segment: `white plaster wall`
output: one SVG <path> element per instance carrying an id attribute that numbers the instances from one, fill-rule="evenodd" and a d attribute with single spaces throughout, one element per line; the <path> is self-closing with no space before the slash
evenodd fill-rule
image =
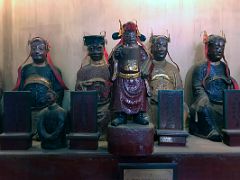
<path id="1" fill-rule="evenodd" d="M 123 23 L 130 20 L 137 20 L 140 32 L 149 37 L 152 30 L 155 34 L 166 34 L 167 29 L 171 36 L 171 42 L 169 45 L 169 50 L 172 57 L 179 65 L 181 71 L 181 75 L 184 82 L 189 70 L 193 64 L 203 59 L 203 49 L 201 34 L 205 29 L 209 34 L 213 33 L 220 34 L 220 29 L 225 32 L 227 40 L 225 55 L 229 63 L 232 75 L 240 83 L 240 62 L 239 58 L 240 36 L 240 0 L 0 0 L 0 15 L 3 19 L 0 18 L 0 23 L 8 26 L 8 31 L 3 31 L 0 26 L 0 33 L 7 37 L 3 38 L 3 43 L 0 42 L 0 52 L 10 59 L 4 59 L 0 54 L 0 64 L 4 64 L 2 69 L 11 73 L 4 73 L 5 89 L 9 90 L 13 87 L 17 77 L 17 68 L 24 60 L 28 53 L 27 41 L 30 37 L 37 36 L 41 36 L 49 40 L 52 47 L 51 53 L 54 63 L 62 70 L 63 78 L 68 86 L 73 90 L 75 83 L 77 70 L 79 69 L 82 58 L 86 55 L 86 50 L 83 46 L 82 38 L 84 34 L 97 34 L 101 31 L 106 31 L 108 43 L 107 46 L 109 53 L 117 42 L 111 39 L 112 33 L 119 30 L 119 26 L 118 19 L 121 19 Z M 6 45 L 12 49 L 6 52 Z M 6 12 L 6 8 L 8 14 L 4 16 L 2 12 Z M 4 42 L 9 38 L 11 42 Z M 3 62 L 11 62 L 10 64 Z M 190 85 L 186 85 L 187 89 Z"/>

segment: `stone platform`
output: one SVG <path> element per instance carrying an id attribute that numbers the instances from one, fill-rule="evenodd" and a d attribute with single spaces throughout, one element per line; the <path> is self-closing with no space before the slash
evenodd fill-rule
<path id="1" fill-rule="evenodd" d="M 227 179 L 236 180 L 240 180 L 240 147 L 230 147 L 222 143 L 213 142 L 193 136 L 188 136 L 186 147 L 159 147 L 155 141 L 154 151 L 152 155 L 146 156 L 132 156 L 120 157 L 109 154 L 107 150 L 107 141 L 99 142 L 99 146 L 98 150 L 69 150 L 67 148 L 53 151 L 40 149 L 40 142 L 33 142 L 33 147 L 28 150 L 0 151 L 0 180 L 26 180 L 30 179 L 39 180 L 59 180 L 72 179 L 70 180 L 80 179 L 113 180 L 118 179 L 120 173 L 119 168 L 120 163 L 176 163 L 176 175 L 178 180 L 195 180 L 202 179 L 223 180 Z"/>

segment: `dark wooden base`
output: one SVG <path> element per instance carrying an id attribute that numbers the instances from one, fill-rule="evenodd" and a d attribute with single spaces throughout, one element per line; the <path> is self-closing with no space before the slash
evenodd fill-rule
<path id="1" fill-rule="evenodd" d="M 240 129 L 238 130 L 239 129 L 234 130 L 236 129 L 224 129 L 222 130 L 223 134 L 223 140 L 224 144 L 228 145 L 229 146 L 240 146 Z"/>
<path id="2" fill-rule="evenodd" d="M 185 131 L 181 130 L 161 130 L 157 129 L 157 133 L 158 145 L 161 146 L 185 146 L 186 144 L 186 139 L 188 135 L 189 134 Z"/>
<path id="3" fill-rule="evenodd" d="M 100 134 L 98 133 L 70 133 L 67 137 L 69 140 L 69 149 L 87 150 L 94 150 L 98 149 L 98 141 Z"/>
<path id="4" fill-rule="evenodd" d="M 3 150 L 24 150 L 29 149 L 32 145 L 32 134 L 30 133 L 3 133 L 1 134 L 0 135 L 0 149 Z"/>
<path id="5" fill-rule="evenodd" d="M 108 128 L 108 133 L 107 137 L 108 145 L 108 151 L 112 154 L 122 156 L 146 156 L 152 154 L 153 150 L 154 142 L 154 128 L 152 124 L 146 125 L 141 125 L 133 123 L 127 123 L 129 124 L 121 125 L 116 127 L 109 125 Z"/>
<path id="6" fill-rule="evenodd" d="M 64 149 L 54 150 L 42 150 L 40 147 L 40 142 L 33 141 L 33 147 L 25 151 L 0 151 L 0 180 L 27 180 L 31 179 L 38 180 L 67 180 L 65 179 L 77 180 L 81 179 L 86 180 L 115 180 L 121 177 L 119 165 L 123 163 L 131 163 L 139 164 L 144 163 L 148 164 L 157 163 L 172 163 L 176 164 L 176 175 L 178 180 L 204 180 L 208 179 L 215 180 L 240 180 L 240 173 L 239 169 L 240 165 L 240 147 L 231 147 L 219 142 L 214 142 L 189 135 L 187 142 L 187 147 L 178 147 L 154 146 L 154 151 L 152 155 L 139 157 L 140 156 L 121 156 L 121 157 L 112 155 L 107 152 L 107 142 L 99 142 L 99 147 L 97 151 L 74 150 Z"/>

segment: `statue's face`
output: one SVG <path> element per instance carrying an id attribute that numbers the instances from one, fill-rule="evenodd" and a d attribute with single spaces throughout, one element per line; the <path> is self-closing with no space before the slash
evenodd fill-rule
<path id="1" fill-rule="evenodd" d="M 46 98 L 47 96 L 47 101 L 49 105 L 54 103 L 55 101 L 56 103 L 56 94 L 52 93 L 54 92 L 49 91 L 48 93 L 47 91 Z"/>
<path id="2" fill-rule="evenodd" d="M 167 54 L 168 50 L 168 41 L 167 39 L 163 37 L 160 37 L 156 39 L 153 43 L 151 49 L 151 53 L 153 54 L 154 58 L 156 61 L 160 61 L 164 60 Z"/>
<path id="3" fill-rule="evenodd" d="M 103 56 L 104 46 L 101 44 L 95 44 L 88 46 L 88 53 L 90 57 L 93 61 L 98 61 L 102 60 Z"/>
<path id="4" fill-rule="evenodd" d="M 225 41 L 221 38 L 216 38 L 212 40 L 208 43 L 208 54 L 207 54 L 210 61 L 212 62 L 216 62 L 221 60 L 223 56 L 224 52 L 225 45 Z"/>
<path id="5" fill-rule="evenodd" d="M 125 31 L 123 34 L 123 40 L 124 44 L 130 45 L 138 43 L 137 42 L 136 32 L 130 31 Z"/>
<path id="6" fill-rule="evenodd" d="M 43 63 L 46 59 L 47 52 L 46 48 L 46 44 L 42 41 L 38 40 L 34 41 L 31 44 L 31 56 L 34 62 L 34 63 L 39 64 Z"/>

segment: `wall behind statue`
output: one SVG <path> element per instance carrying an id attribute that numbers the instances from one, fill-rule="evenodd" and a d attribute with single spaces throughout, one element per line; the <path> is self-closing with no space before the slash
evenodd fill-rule
<path id="1" fill-rule="evenodd" d="M 0 63 L 3 76 L 5 90 L 10 90 L 14 86 L 17 76 L 17 69 L 27 56 L 29 52 L 27 44 L 28 39 L 35 36 L 42 36 L 50 42 L 51 46 L 51 55 L 54 62 L 62 71 L 63 78 L 72 91 L 75 84 L 77 70 L 79 69 L 81 62 L 86 53 L 86 49 L 83 45 L 82 39 L 83 35 L 94 34 L 98 34 L 102 31 L 106 31 L 108 40 L 107 49 L 109 53 L 117 42 L 111 39 L 111 34 L 119 29 L 119 18 L 124 23 L 130 20 L 137 20 L 140 32 L 146 35 L 148 40 L 152 30 L 154 34 L 163 34 L 167 35 L 167 29 L 171 36 L 171 42 L 169 45 L 169 50 L 172 57 L 179 65 L 182 78 L 186 85 L 187 90 L 189 85 L 189 69 L 197 62 L 204 59 L 203 48 L 201 34 L 205 29 L 209 34 L 214 33 L 219 34 L 222 29 L 226 35 L 227 41 L 225 55 L 229 63 L 232 75 L 240 83 L 240 62 L 238 59 L 240 43 L 240 4 L 238 0 L 136 0 L 67 0 L 0 0 Z"/>

